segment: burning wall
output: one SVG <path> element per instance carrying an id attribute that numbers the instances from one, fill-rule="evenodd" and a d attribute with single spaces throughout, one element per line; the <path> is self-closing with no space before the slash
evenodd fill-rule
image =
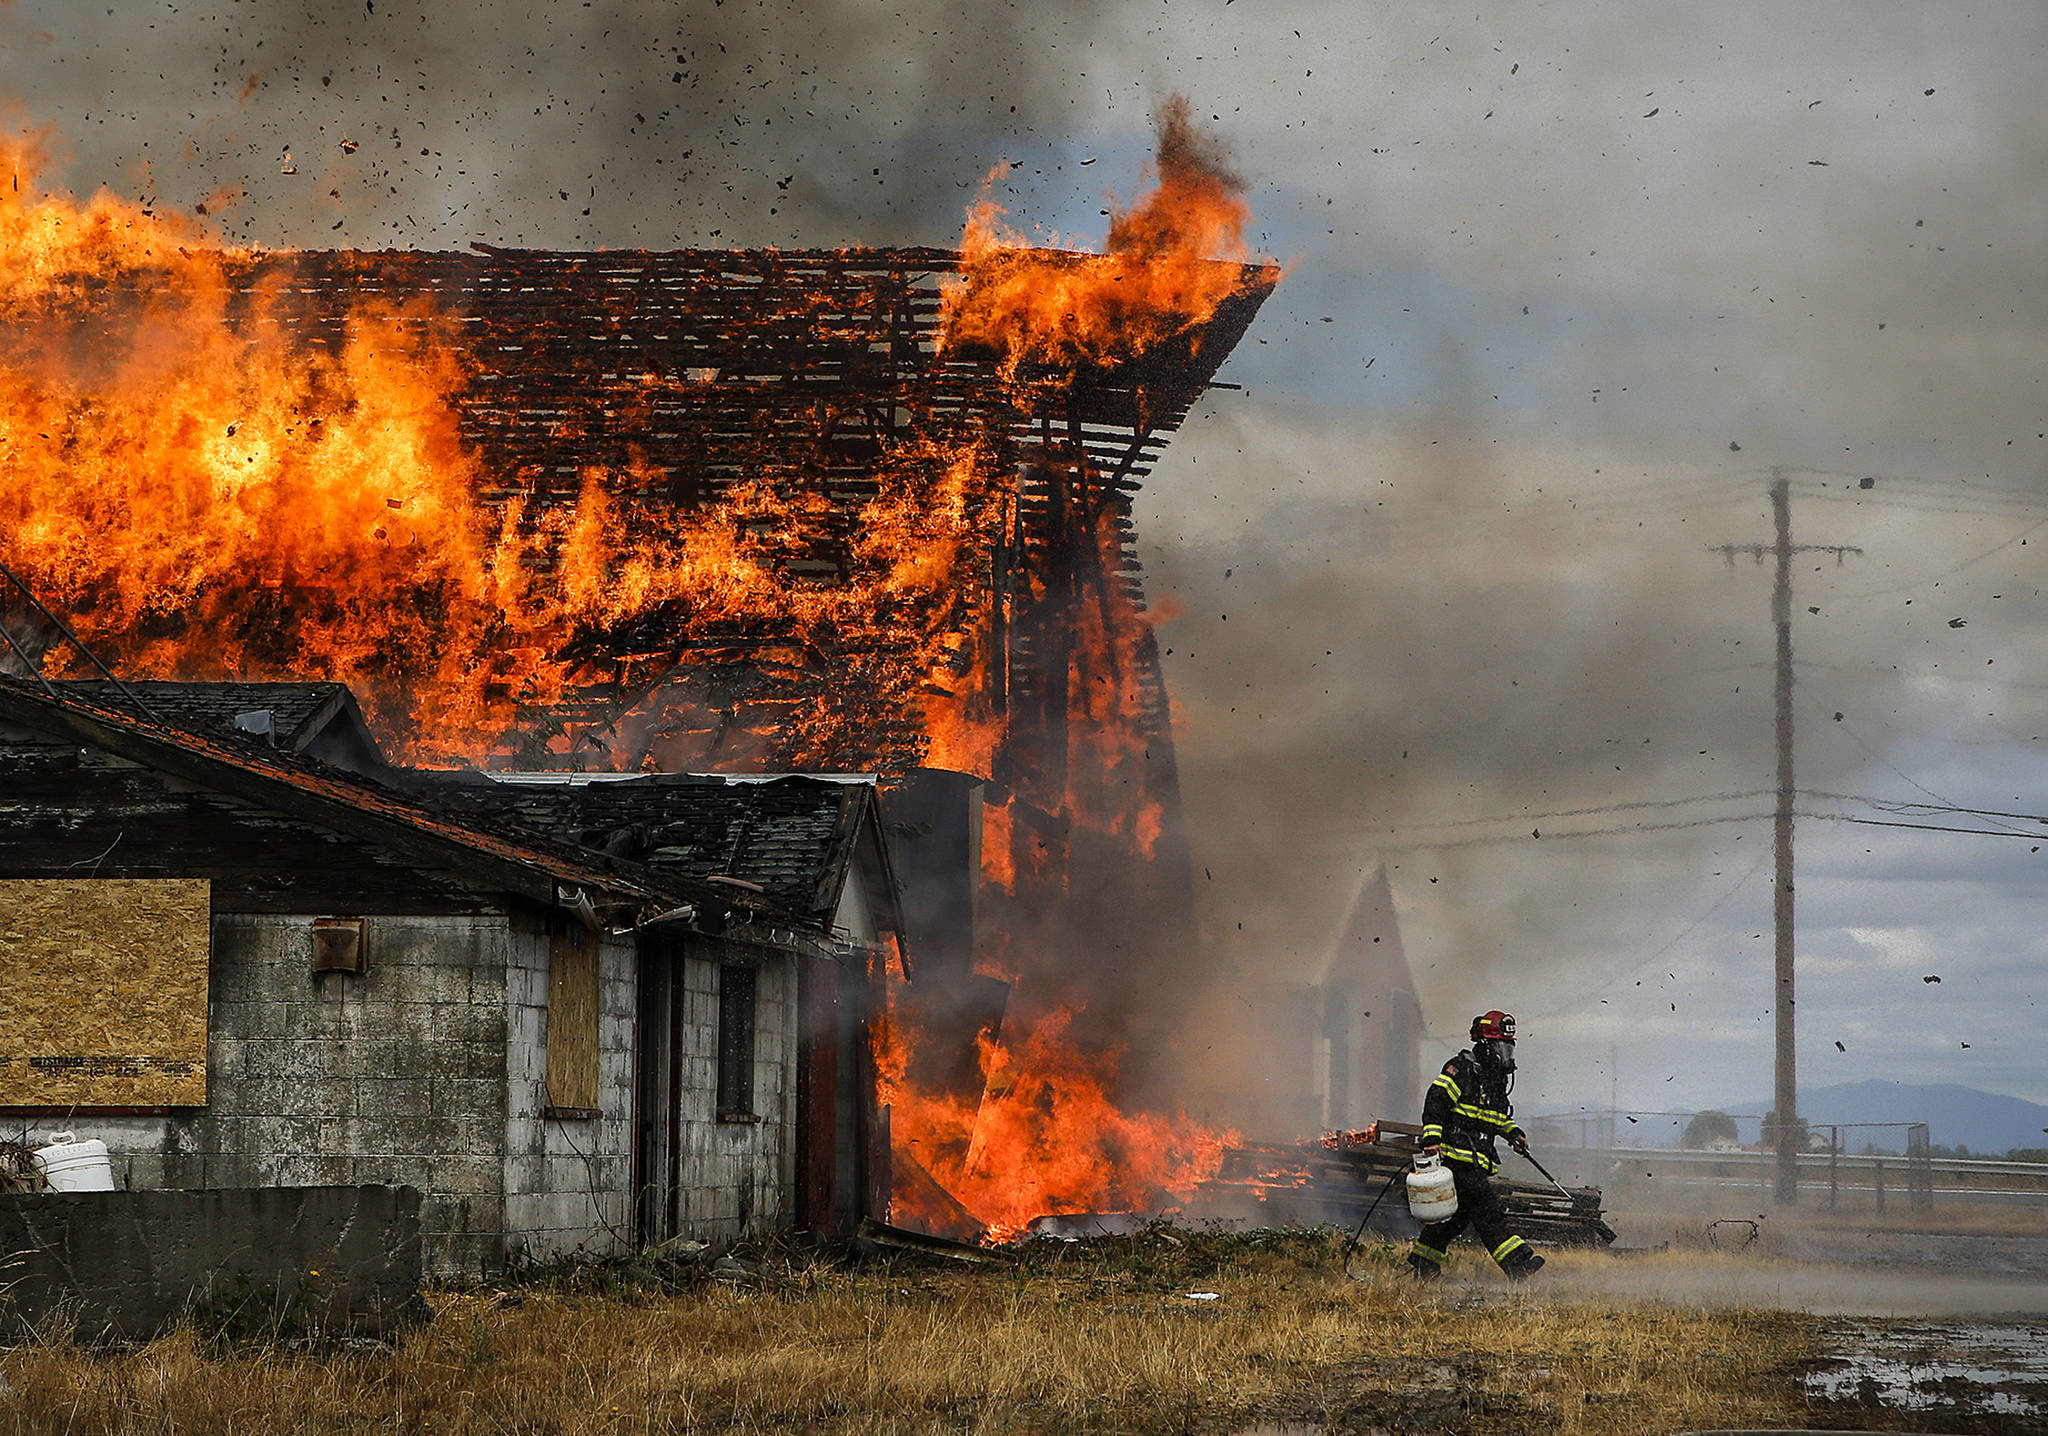
<path id="1" fill-rule="evenodd" d="M 1114 1051 L 1138 1040 L 1192 941 L 1166 698 L 1132 551 L 1128 499 L 1279 276 L 1242 259 L 1243 200 L 1177 112 L 1167 113 L 1155 193 L 1114 220 L 1106 255 L 1030 250 L 1005 239 L 984 205 L 960 250 L 244 254 L 210 247 L 169 219 L 37 194 L 32 155 L 13 154 L 16 189 L 0 196 L 0 453 L 0 557 L 50 611 L 0 606 L 17 665 L 81 675 L 82 661 L 54 638 L 59 618 L 127 676 L 341 679 L 358 691 L 373 725 L 409 761 L 607 768 L 958 770 L 986 781 L 981 918 L 971 951 L 925 986 L 992 981 L 1015 989 L 978 1065 L 1005 1078 L 929 1105 L 899 1077 L 896 1107 L 959 1186 L 1000 1130 L 1043 1146 L 1066 1123 L 1116 1124 Z M 1144 1172 L 1136 1132 L 1094 1143 L 1120 1171 Z M 1090 1082 L 1062 1072 L 1058 1053 L 1096 1053 Z M 1088 1188 L 1135 1201 L 1159 1179 Z"/>

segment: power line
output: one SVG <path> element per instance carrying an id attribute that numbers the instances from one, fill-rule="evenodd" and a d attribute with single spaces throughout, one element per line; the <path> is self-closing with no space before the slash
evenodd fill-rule
<path id="1" fill-rule="evenodd" d="M 1886 596 L 1935 583 L 2024 541 L 2026 537 L 2048 525 L 2048 518 L 2044 518 L 1997 545 L 1936 574 L 1893 587 L 1848 594 L 1839 596 L 1839 602 L 1878 596 Z"/>
<path id="2" fill-rule="evenodd" d="M 1854 480 L 1857 489 L 1839 491 L 1854 501 L 1882 502 L 1899 490 L 1914 496 L 1958 497 L 2039 508 L 2048 501 L 2048 497 L 2031 490 L 1991 485 L 1979 487 L 1971 481 L 1920 474 L 1873 474 L 1866 470 L 1854 471 L 1827 470 L 1797 466 L 1781 466 L 1771 472 L 1800 477 L 1799 493 L 1806 497 L 1825 497 L 1838 492 L 1824 483 L 1816 484 L 1805 480 L 1824 479 Z"/>
<path id="3" fill-rule="evenodd" d="M 1742 823 L 1759 823 L 1775 817 L 1774 812 L 1754 812 L 1664 823 L 1646 823 L 1544 832 L 1484 835 L 1454 839 L 1397 842 L 1389 846 L 1402 851 L 1423 852 L 1540 842 L 1551 843 L 1575 839 L 1649 834 Z M 2048 841 L 2048 832 L 2031 833 L 2014 829 L 1975 828 L 1885 820 L 1820 809 L 1795 808 L 1795 817 L 1837 823 L 1902 828 L 1967 835 L 2019 838 L 2039 842 Z M 1878 800 L 1828 793 L 1812 793 L 1814 797 L 1869 802 L 1886 812 Z M 1957 808 L 1933 810 L 1977 816 L 1976 810 Z M 2015 815 L 2048 824 L 2048 816 Z"/>
<path id="4" fill-rule="evenodd" d="M 1706 922 L 1742 888 L 1759 870 L 1770 855 L 1762 852 L 1755 862 L 1690 923 L 1676 934 L 1654 953 L 1622 971 L 1602 979 L 1605 985 L 1613 985 L 1658 962 Z M 1582 1004 L 1576 1001 L 1534 1015 L 1540 1019 L 1556 1016 Z"/>
<path id="5" fill-rule="evenodd" d="M 1489 817 L 1447 820 L 1440 822 L 1392 826 L 1384 831 L 1399 832 L 1405 828 L 1442 829 L 1538 821 L 1649 809 L 1663 809 L 1705 802 L 1739 801 L 1764 795 L 1774 790 L 1757 789 L 1743 791 L 1658 800 L 1642 800 L 1538 812 L 1521 812 Z"/>
<path id="6" fill-rule="evenodd" d="M 1867 802 L 1881 811 L 1906 814 L 1922 811 L 1932 814 L 1943 813 L 2048 824 L 2048 815 L 2032 814 L 1980 809 L 1948 804 L 1920 803 L 1869 798 L 1854 800 Z M 1850 795 L 1820 794 L 1831 798 L 1849 798 Z"/>
<path id="7" fill-rule="evenodd" d="M 1881 755 L 1851 727 L 1844 722 L 1841 730 L 1872 759 L 1890 770 L 1902 780 L 1931 798 L 1948 810 L 1960 810 L 1954 800 L 1918 781 Z"/>
<path id="8" fill-rule="evenodd" d="M 1761 822 L 1773 816 L 1768 811 L 1662 823 L 1643 823 L 1545 833 L 1534 829 L 1527 835 L 1497 835 L 1433 841 L 1395 843 L 1393 847 L 1410 851 L 1437 851 L 1470 847 L 1500 845 L 1509 843 L 1550 842 L 1569 839 L 1653 833 L 1731 824 Z"/>
<path id="9" fill-rule="evenodd" d="M 1832 814 L 1811 814 L 1807 815 L 1833 821 L 1862 825 L 1978 836 L 1985 836 L 2026 840 L 2038 843 L 2048 840 L 2048 834 L 2030 834 L 2019 831 L 1899 822 Z"/>
<path id="10" fill-rule="evenodd" d="M 1885 507 L 1891 510 L 1979 521 L 2009 521 L 2029 519 L 2040 512 L 2039 504 L 2028 508 L 1989 506 L 1937 501 L 1930 496 L 1926 501 L 1911 501 L 1896 498 L 1886 501 Z M 1847 496 L 1817 494 L 1808 496 L 1817 501 L 1857 509 L 1871 507 L 1864 501 Z"/>

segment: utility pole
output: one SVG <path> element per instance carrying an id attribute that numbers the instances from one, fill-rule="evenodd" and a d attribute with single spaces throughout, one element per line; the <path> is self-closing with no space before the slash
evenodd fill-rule
<path id="1" fill-rule="evenodd" d="M 1775 1042 L 1774 1114 L 1776 1130 L 1775 1196 L 1779 1206 L 1797 1205 L 1798 1130 L 1795 1029 L 1794 938 L 1794 828 L 1796 792 L 1794 758 L 1791 562 L 1797 552 L 1833 552 L 1839 564 L 1846 553 L 1861 555 L 1861 548 L 1841 545 L 1796 545 L 1792 542 L 1788 478 L 1774 469 L 1769 491 L 1774 517 L 1775 543 L 1711 545 L 1732 564 L 1736 552 L 1752 555 L 1760 564 L 1768 553 L 1776 559 L 1771 611 L 1776 632 L 1775 732 L 1777 761 L 1777 786 L 1774 828 Z"/>

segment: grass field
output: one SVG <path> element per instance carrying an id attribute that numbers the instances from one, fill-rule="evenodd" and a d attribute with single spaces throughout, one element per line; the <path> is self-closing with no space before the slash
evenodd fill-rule
<path id="1" fill-rule="evenodd" d="M 434 1294 L 435 1317 L 394 1347 L 306 1349 L 187 1327 L 142 1347 L 102 1354 L 56 1339 L 0 1353 L 0 1432 L 434 1432 L 1233 1433 L 1272 1423 L 1312 1422 L 1333 1430 L 1614 1433 L 1805 1424 L 1799 1363 L 1814 1354 L 1816 1323 L 1792 1314 L 1572 1298 L 1570 1275 L 1588 1264 L 1725 1261 L 1711 1254 L 1559 1253 L 1531 1285 L 1510 1289 L 1476 1252 L 1458 1252 L 1447 1282 L 1418 1289 L 1394 1249 L 1374 1244 L 1345 1255 L 1343 1236 L 1320 1232 L 1207 1233 L 1157 1228 L 1129 1238 L 1035 1246 L 1010 1265 L 977 1268 L 908 1257 L 844 1265 L 793 1252 L 765 1253 L 720 1277 L 699 1262 L 557 1268 L 487 1288 Z"/>

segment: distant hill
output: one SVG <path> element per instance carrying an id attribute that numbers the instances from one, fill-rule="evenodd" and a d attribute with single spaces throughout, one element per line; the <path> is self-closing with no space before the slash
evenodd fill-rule
<path id="1" fill-rule="evenodd" d="M 2048 1148 L 2048 1106 L 1955 1084 L 1909 1084 L 1874 1079 L 1853 1083 L 1805 1089 L 1800 1092 L 1800 1108 L 1810 1127 L 1833 1123 L 1926 1121 L 1932 1144 L 1949 1147 L 1966 1146 L 1973 1155 L 1998 1156 L 2013 1148 Z M 1844 1149 L 1859 1152 L 1867 1142 L 1881 1150 L 1903 1151 L 1903 1130 L 1843 1133 Z M 1762 1116 L 1773 1104 L 1767 1101 L 1723 1108 L 1732 1115 Z M 1748 1122 L 1742 1124 L 1746 1139 L 1754 1130 Z"/>

